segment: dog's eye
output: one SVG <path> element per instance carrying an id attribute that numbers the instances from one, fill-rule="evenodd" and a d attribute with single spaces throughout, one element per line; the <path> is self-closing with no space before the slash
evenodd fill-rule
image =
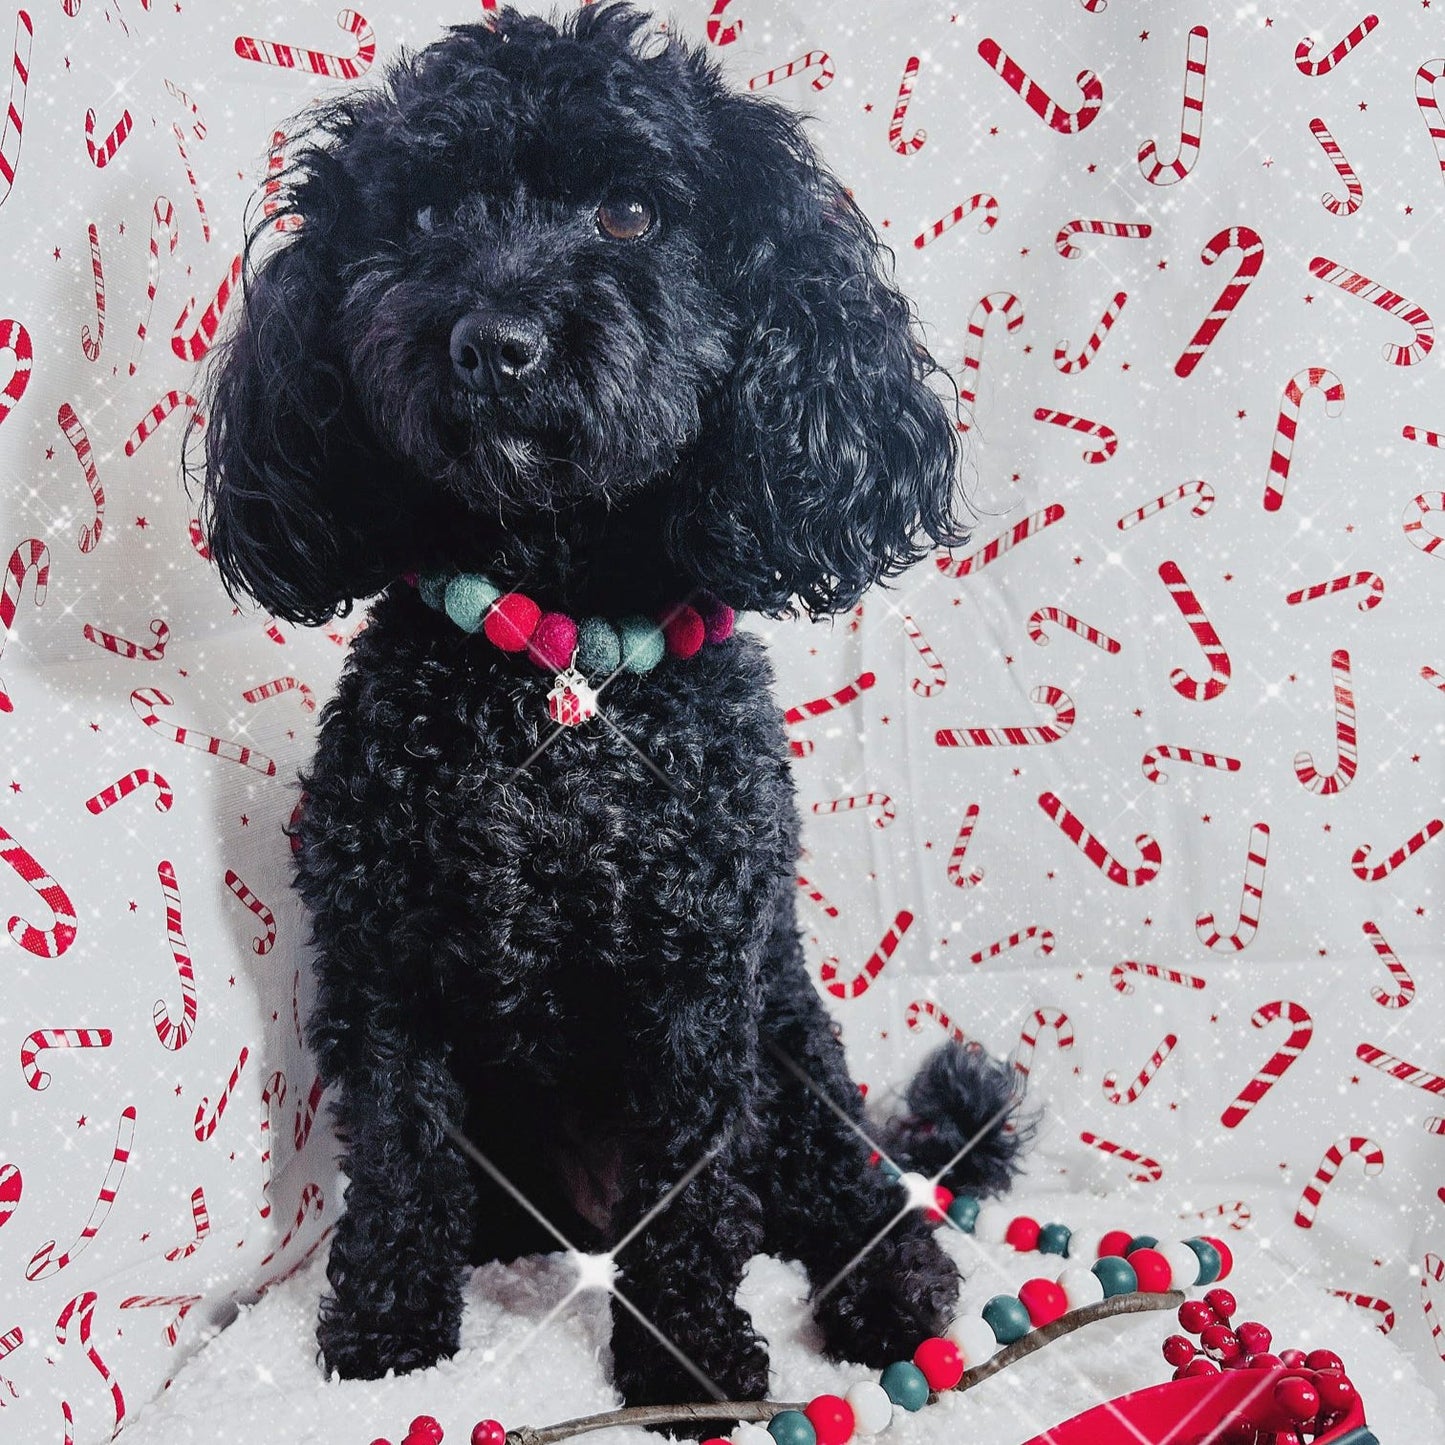
<path id="1" fill-rule="evenodd" d="M 639 239 L 650 231 L 654 224 L 654 212 L 648 203 L 634 196 L 620 196 L 605 200 L 596 212 L 596 223 L 599 231 L 612 239 L 630 241 Z"/>
<path id="2" fill-rule="evenodd" d="M 424 233 L 431 233 L 433 229 L 434 215 L 434 208 L 429 205 L 421 208 L 415 213 L 414 222 L 416 228 Z"/>

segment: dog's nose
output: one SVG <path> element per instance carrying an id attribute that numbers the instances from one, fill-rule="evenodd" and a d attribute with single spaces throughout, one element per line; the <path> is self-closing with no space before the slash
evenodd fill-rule
<path id="1" fill-rule="evenodd" d="M 456 376 L 472 392 L 485 393 L 497 390 L 506 384 L 525 380 L 538 368 L 545 346 L 545 337 L 541 326 L 530 318 L 495 310 L 478 310 L 465 315 L 455 325 L 450 336 L 450 354 Z"/>

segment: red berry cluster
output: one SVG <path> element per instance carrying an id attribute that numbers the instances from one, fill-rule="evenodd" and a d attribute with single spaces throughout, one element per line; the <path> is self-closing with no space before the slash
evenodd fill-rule
<path id="1" fill-rule="evenodd" d="M 1345 1373 L 1340 1359 L 1333 1351 L 1287 1349 L 1271 1354 L 1272 1332 L 1259 1322 L 1230 1323 L 1238 1305 L 1228 1289 L 1211 1289 L 1203 1299 L 1181 1304 L 1177 1317 L 1184 1331 L 1199 1337 L 1202 1352 L 1184 1335 L 1171 1335 L 1163 1344 L 1164 1359 L 1175 1367 L 1174 1380 L 1226 1370 L 1266 1370 L 1274 1376 L 1272 1387 L 1251 1410 L 1249 1419 L 1236 1420 L 1215 1437 L 1221 1445 L 1252 1445 L 1261 1430 L 1272 1430 L 1279 1445 L 1300 1445 L 1305 1431 L 1312 1435 L 1326 1432 L 1347 1414 L 1356 1400 L 1355 1388 Z"/>
<path id="2" fill-rule="evenodd" d="M 412 1420 L 401 1445 L 440 1445 L 444 1438 L 444 1429 L 433 1416 L 421 1415 Z M 506 1434 L 505 1429 L 495 1420 L 486 1419 L 478 1422 L 473 1428 L 470 1438 L 471 1445 L 504 1445 Z M 384 1438 L 377 1438 L 370 1445 L 390 1445 L 389 1441 Z"/>

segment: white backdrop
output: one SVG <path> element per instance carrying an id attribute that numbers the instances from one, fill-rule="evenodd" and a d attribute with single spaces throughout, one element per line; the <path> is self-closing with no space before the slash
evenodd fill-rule
<path id="1" fill-rule="evenodd" d="M 673 28 L 714 46 L 730 75 L 813 113 L 819 147 L 888 240 L 931 347 L 976 403 L 963 488 L 980 514 L 974 546 L 919 567 L 833 627 L 767 623 L 786 709 L 849 691 L 857 696 L 792 727 L 807 827 L 803 919 L 858 1075 L 880 1096 L 950 1027 L 1015 1058 L 1048 1111 L 1032 1182 L 1137 1195 L 1165 1222 L 1197 1212 L 1290 1265 L 1296 1289 L 1351 1297 L 1441 1385 L 1426 1303 L 1445 1292 L 1440 905 L 1445 577 L 1441 357 L 1433 353 L 1445 188 L 1445 21 L 1425 6 L 1360 7 L 1079 0 L 857 6 L 734 0 L 673 5 Z M 183 411 L 279 120 L 334 83 L 237 37 L 315 47 L 373 78 L 398 44 L 420 45 L 481 6 L 390 4 L 353 21 L 323 5 L 29 0 L 0 14 L 0 71 L 16 15 L 9 122 L 0 146 L 0 229 L 10 263 L 0 286 L 0 606 L 0 909 L 10 922 L 0 1000 L 0 1437 L 105 1439 L 243 1302 L 323 1248 L 342 1186 L 297 1022 L 309 1003 L 304 922 L 286 887 L 294 777 L 357 620 L 308 633 L 233 610 L 193 544 L 177 463 Z M 1297 1203 L 1334 1148 L 1345 1159 L 1306 1227 L 1250 1233 L 1266 1197 Z M 152 777 L 108 807 L 106 789 L 140 768 Z"/>

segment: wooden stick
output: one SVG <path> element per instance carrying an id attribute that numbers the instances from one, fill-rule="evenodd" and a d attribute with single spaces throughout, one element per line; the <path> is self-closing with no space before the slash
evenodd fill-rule
<path id="1" fill-rule="evenodd" d="M 806 1402 L 750 1401 L 717 1401 L 701 1403 L 631 1407 L 577 1418 L 546 1427 L 521 1426 L 506 1432 L 507 1445 L 548 1445 L 587 1432 L 624 1425 L 644 1426 L 716 1419 L 762 1422 L 785 1410 L 803 1411 Z M 1177 1309 L 1186 1297 L 1180 1291 L 1157 1293 L 1133 1293 L 1115 1296 L 1072 1312 L 1022 1337 L 986 1362 L 966 1372 L 954 1392 L 966 1391 L 1061 1337 L 1096 1321 L 1127 1314 Z M 929 1403 L 939 1398 L 938 1392 L 930 1392 Z"/>

